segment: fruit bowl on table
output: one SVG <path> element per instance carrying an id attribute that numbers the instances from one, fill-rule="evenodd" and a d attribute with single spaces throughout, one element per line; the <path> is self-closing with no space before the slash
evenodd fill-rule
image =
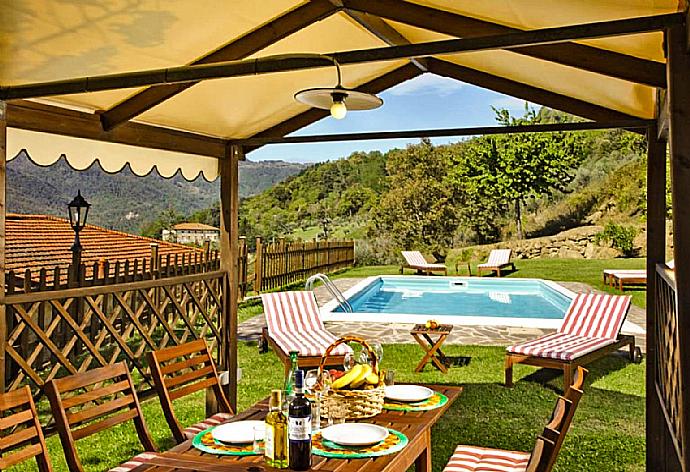
<path id="1" fill-rule="evenodd" d="M 357 419 L 373 417 L 382 411 L 384 402 L 384 384 L 379 373 L 378 360 L 374 351 L 364 339 L 353 336 L 344 336 L 335 341 L 324 353 L 319 368 L 320 375 L 322 373 L 327 359 L 331 351 L 341 344 L 353 342 L 361 344 L 366 350 L 370 360 L 371 364 L 357 364 L 350 370 L 338 379 L 334 380 L 322 407 L 322 415 L 327 417 L 329 406 L 333 402 L 345 403 L 348 408 L 347 419 Z"/>

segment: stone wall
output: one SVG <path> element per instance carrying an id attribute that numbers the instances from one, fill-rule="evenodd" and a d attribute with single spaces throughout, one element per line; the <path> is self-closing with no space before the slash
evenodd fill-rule
<path id="1" fill-rule="evenodd" d="M 517 241 L 510 241 L 480 246 L 452 250 L 449 259 L 461 259 L 461 253 L 465 250 L 472 250 L 472 259 L 484 259 L 491 249 L 504 248 L 509 248 L 513 250 L 513 259 L 550 258 L 605 259 L 619 257 L 621 254 L 619 250 L 613 248 L 599 246 L 593 242 L 596 235 L 602 231 L 604 227 L 592 225 L 575 228 L 560 233 L 556 235 Z"/>

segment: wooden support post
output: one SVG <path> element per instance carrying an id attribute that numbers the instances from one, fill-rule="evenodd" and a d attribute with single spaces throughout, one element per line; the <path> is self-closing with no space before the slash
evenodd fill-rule
<path id="1" fill-rule="evenodd" d="M 657 126 L 650 126 L 647 135 L 648 141 L 647 146 L 647 263 L 646 346 L 647 352 L 646 389 L 649 393 L 646 397 L 646 444 L 647 448 L 646 465 L 647 470 L 663 470 L 662 458 L 658 451 L 662 451 L 666 425 L 657 395 L 655 394 L 657 353 L 656 324 L 656 265 L 665 262 L 666 230 L 665 220 L 666 214 L 666 153 L 667 141 L 658 139 Z"/>
<path id="2" fill-rule="evenodd" d="M 238 273 L 237 267 L 238 257 L 238 221 L 239 199 L 238 163 L 243 157 L 243 149 L 239 146 L 232 145 L 227 148 L 226 156 L 220 163 L 220 173 L 221 181 L 220 190 L 221 212 L 221 268 L 227 272 L 225 289 L 223 295 L 223 303 L 221 356 L 223 368 L 229 372 L 229 385 L 225 386 L 228 398 L 233 409 L 237 408 L 237 370 L 238 366 L 237 351 L 237 327 Z"/>
<path id="3" fill-rule="evenodd" d="M 261 236 L 256 238 L 255 258 L 255 262 L 254 289 L 257 293 L 261 293 L 263 274 L 263 248 Z"/>
<path id="4" fill-rule="evenodd" d="M 669 133 L 672 191 L 673 233 L 677 308 L 678 358 L 681 364 L 673 367 L 679 372 L 680 382 L 680 407 L 675 414 L 680 416 L 680 429 L 686 436 L 678 453 L 680 463 L 678 468 L 667 465 L 666 470 L 690 470 L 690 453 L 687 445 L 690 428 L 690 193 L 688 189 L 690 185 L 690 83 L 687 76 L 690 71 L 690 55 L 687 48 L 687 30 L 685 25 L 678 25 L 669 28 L 666 33 L 667 57 L 667 72 L 669 103 Z"/>
<path id="5" fill-rule="evenodd" d="M 6 139 L 7 135 L 6 118 L 6 105 L 4 101 L 0 101 L 0 393 L 4 393 L 7 384 L 6 369 L 6 352 L 7 330 L 7 323 L 5 299 L 5 279 L 6 259 L 5 255 L 6 243 L 6 231 L 5 227 L 6 207 Z"/>

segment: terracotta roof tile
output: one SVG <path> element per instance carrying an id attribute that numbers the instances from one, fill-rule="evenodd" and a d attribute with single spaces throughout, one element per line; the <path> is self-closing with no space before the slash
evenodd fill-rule
<path id="1" fill-rule="evenodd" d="M 71 248 L 74 238 L 74 232 L 66 219 L 44 215 L 6 214 L 6 266 L 8 271 L 13 270 L 19 275 L 27 269 L 36 270 L 43 268 L 52 269 L 56 266 L 68 267 L 72 258 Z M 151 244 L 158 244 L 159 252 L 162 256 L 196 252 L 203 253 L 202 249 L 144 237 L 91 225 L 87 225 L 79 235 L 83 247 L 82 258 L 83 263 L 88 266 L 104 259 L 110 262 L 149 258 L 151 254 Z"/>
<path id="2" fill-rule="evenodd" d="M 177 230 L 200 231 L 220 231 L 219 228 L 212 226 L 200 223 L 196 223 L 184 222 L 185 223 L 180 223 L 173 226 L 172 229 Z"/>

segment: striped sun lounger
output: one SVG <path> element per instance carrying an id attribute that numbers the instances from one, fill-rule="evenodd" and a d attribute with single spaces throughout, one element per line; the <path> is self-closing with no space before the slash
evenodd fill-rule
<path id="1" fill-rule="evenodd" d="M 479 264 L 477 267 L 478 275 L 481 275 L 483 271 L 494 272 L 500 277 L 502 269 L 509 267 L 514 271 L 515 269 L 514 263 L 510 261 L 512 252 L 512 249 L 495 249 L 490 252 L 489 258 L 486 263 Z"/>
<path id="2" fill-rule="evenodd" d="M 303 367 L 317 367 L 325 350 L 338 338 L 326 330 L 320 318 L 318 306 L 313 291 L 290 291 L 262 294 L 261 296 L 267 326 L 263 334 L 265 341 L 272 346 L 277 355 L 281 358 L 287 371 L 290 366 L 289 352 L 294 351 L 298 352 L 299 365 Z M 333 358 L 328 360 L 330 365 L 337 364 L 342 365 L 343 356 L 351 351 L 349 347 L 343 344 L 336 347 L 332 354 Z"/>
<path id="3" fill-rule="evenodd" d="M 630 346 L 631 361 L 635 359 L 635 343 L 634 336 L 620 335 L 620 331 L 629 309 L 631 297 L 602 294 L 588 294 L 580 293 L 574 298 L 564 318 L 561 328 L 555 333 L 543 336 L 536 339 L 508 347 L 505 364 L 505 376 L 506 386 L 512 386 L 512 365 L 522 363 L 543 367 L 562 369 L 564 373 L 564 382 L 566 386 L 572 384 L 572 374 L 575 367 L 586 364 L 626 345 Z"/>
<path id="4" fill-rule="evenodd" d="M 442 272 L 447 275 L 447 267 L 443 264 L 433 263 L 429 263 L 419 251 L 400 251 L 406 263 L 401 267 L 400 271 L 402 274 L 404 268 L 416 269 L 419 272 L 429 275 L 433 272 Z"/>

